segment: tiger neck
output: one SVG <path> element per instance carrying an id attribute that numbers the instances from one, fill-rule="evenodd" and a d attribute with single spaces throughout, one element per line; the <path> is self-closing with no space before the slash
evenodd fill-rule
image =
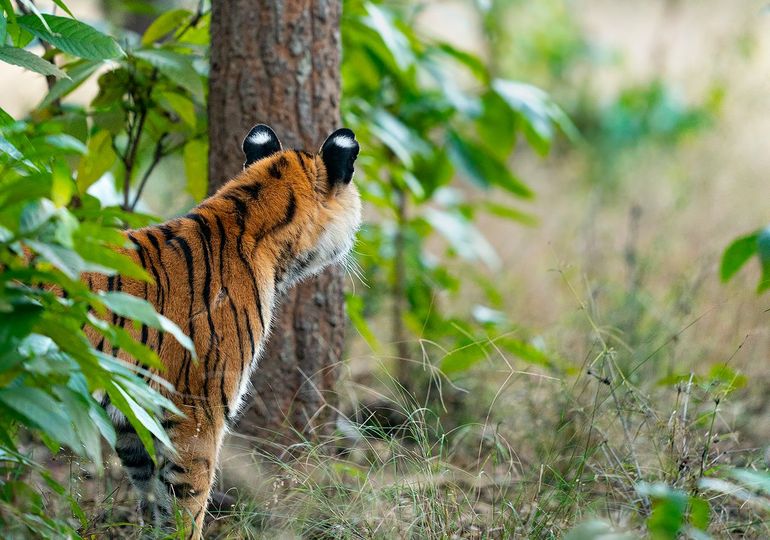
<path id="1" fill-rule="evenodd" d="M 269 330 L 277 291 L 276 276 L 279 265 L 271 247 L 273 243 L 269 233 L 243 200 L 228 193 L 223 195 L 211 197 L 185 215 L 158 226 L 148 228 L 147 234 L 157 236 L 164 245 L 170 247 L 181 256 L 185 267 L 178 275 L 178 279 L 187 279 L 193 300 L 201 299 L 204 309 L 209 309 L 217 300 L 229 297 L 252 298 L 256 308 L 261 331 L 260 341 L 266 337 Z"/>

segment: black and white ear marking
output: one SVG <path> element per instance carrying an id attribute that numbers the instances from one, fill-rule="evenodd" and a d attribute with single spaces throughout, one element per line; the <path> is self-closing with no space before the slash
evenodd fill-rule
<path id="1" fill-rule="evenodd" d="M 275 133 L 269 126 L 262 124 L 254 126 L 244 140 L 242 147 L 246 157 L 244 164 L 244 169 L 253 163 L 269 156 L 282 150 L 282 146 Z"/>
<path id="2" fill-rule="evenodd" d="M 320 154 L 326 168 L 328 177 L 330 184 L 342 183 L 346 184 L 351 181 L 354 171 L 354 163 L 357 157 L 359 150 L 359 145 L 352 130 L 345 128 L 337 130 L 331 134 L 323 144 L 320 150 Z"/>

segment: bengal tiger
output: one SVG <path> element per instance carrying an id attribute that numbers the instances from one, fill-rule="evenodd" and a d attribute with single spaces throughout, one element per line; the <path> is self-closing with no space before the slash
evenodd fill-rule
<path id="1" fill-rule="evenodd" d="M 155 226 L 124 232 L 133 249 L 121 250 L 150 273 L 154 281 L 149 283 L 124 277 L 90 273 L 82 277 L 93 290 L 122 291 L 150 301 L 158 311 L 184 329 L 195 345 L 198 361 L 174 339 L 145 326 L 126 325 L 136 338 L 157 352 L 165 368 L 160 374 L 174 385 L 174 393 L 157 386 L 185 415 L 169 415 L 162 421 L 176 452 L 157 446 L 156 466 L 128 420 L 104 397 L 101 402 L 113 420 L 117 433 L 116 452 L 139 494 L 143 509 L 156 524 L 169 525 L 174 504 L 180 509 L 190 538 L 199 539 L 224 433 L 236 415 L 268 335 L 277 299 L 291 286 L 349 254 L 361 219 L 361 203 L 357 189 L 351 181 L 359 146 L 352 131 L 344 128 L 331 133 L 317 153 L 283 149 L 272 128 L 258 124 L 247 134 L 242 147 L 246 157 L 243 171 L 187 214 Z M 109 350 L 110 344 L 93 331 L 88 337 L 99 350 Z M 136 362 L 124 352 L 113 351 L 125 361 Z M 113 322 L 124 326 L 126 321 L 113 315 Z"/>

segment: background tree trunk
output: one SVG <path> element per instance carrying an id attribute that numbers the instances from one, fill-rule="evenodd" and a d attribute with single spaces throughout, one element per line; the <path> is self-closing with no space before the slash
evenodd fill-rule
<path id="1" fill-rule="evenodd" d="M 316 151 L 327 135 L 339 126 L 341 0 L 213 0 L 211 26 L 211 62 L 209 108 L 209 192 L 214 191 L 242 168 L 241 140 L 255 123 L 265 123 L 273 127 L 285 147 Z M 271 338 L 253 378 L 254 396 L 236 428 L 238 432 L 284 444 L 318 432 L 330 424 L 335 403 L 331 390 L 338 377 L 337 366 L 343 347 L 344 312 L 341 268 L 336 267 L 297 287 L 283 300 L 275 318 Z M 262 449 L 276 448 L 263 443 Z"/>

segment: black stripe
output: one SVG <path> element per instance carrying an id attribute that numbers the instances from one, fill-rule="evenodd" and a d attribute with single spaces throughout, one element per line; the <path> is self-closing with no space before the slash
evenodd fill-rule
<path id="1" fill-rule="evenodd" d="M 211 369 L 210 364 L 212 350 L 215 352 L 214 367 L 219 366 L 220 354 L 219 347 L 216 346 L 217 335 L 211 312 L 211 263 L 210 259 L 211 247 L 211 230 L 207 221 L 200 214 L 192 213 L 185 216 L 192 220 L 198 225 L 199 235 L 203 237 L 202 242 L 203 249 L 202 249 L 205 271 L 203 285 L 203 304 L 206 311 L 209 330 L 209 341 L 207 350 L 204 356 L 204 372 L 208 378 Z M 204 398 L 207 404 L 210 400 L 209 385 L 204 383 L 203 388 Z M 205 408 L 208 417 L 210 414 L 209 407 Z"/>
<path id="2" fill-rule="evenodd" d="M 167 431 L 174 428 L 176 425 L 180 424 L 180 421 L 170 418 L 164 418 L 160 423 L 161 427 L 163 427 L 163 429 Z"/>
<path id="3" fill-rule="evenodd" d="M 124 467 L 138 468 L 143 467 L 154 469 L 154 465 L 148 453 L 142 447 L 137 447 L 136 449 L 128 450 L 122 450 L 118 449 L 117 453 Z"/>
<path id="4" fill-rule="evenodd" d="M 144 269 L 149 269 L 153 277 L 156 290 L 156 309 L 161 309 L 161 305 L 160 298 L 162 290 L 162 284 L 156 268 L 148 254 L 145 256 L 145 247 L 137 240 L 133 234 L 129 234 L 128 237 L 133 242 L 137 249 L 136 250 L 140 258 L 140 261 Z M 145 298 L 148 300 L 147 284 L 145 282 Z M 148 233 L 148 238 L 152 238 L 151 237 Z"/>
<path id="5" fill-rule="evenodd" d="M 154 467 L 152 468 L 143 468 L 138 470 L 134 469 L 128 470 L 129 475 L 134 482 L 145 482 L 151 479 L 154 475 Z"/>
<path id="6" fill-rule="evenodd" d="M 168 244 L 175 238 L 175 234 L 172 228 L 169 224 L 163 224 L 157 227 L 159 229 L 164 238 L 164 241 Z"/>
<path id="7" fill-rule="evenodd" d="M 226 236 L 223 223 L 218 215 L 216 215 L 215 218 L 219 235 L 219 279 L 220 287 L 223 287 L 224 283 L 224 271 L 223 267 L 224 263 L 224 253 L 226 242 Z"/>
<path id="8" fill-rule="evenodd" d="M 296 157 L 297 161 L 301 168 L 306 169 L 305 163 L 304 161 L 302 152 L 296 149 L 292 150 Z"/>
<path id="9" fill-rule="evenodd" d="M 157 309 L 161 313 L 165 312 L 165 290 L 171 290 L 170 277 L 162 261 L 162 255 L 160 243 L 156 237 L 149 231 L 147 231 L 146 236 L 155 249 L 157 257 L 158 263 L 164 275 L 167 287 L 164 289 L 159 279 L 158 280 L 156 285 L 158 289 L 157 291 L 160 297 Z M 160 352 L 165 333 L 161 331 L 158 331 L 158 341 L 155 349 Z M 153 264 L 153 270 L 157 275 L 157 273 Z"/>
<path id="10" fill-rule="evenodd" d="M 282 169 L 286 166 L 287 162 L 285 157 L 281 156 L 280 158 L 271 164 L 268 168 L 268 174 L 272 177 L 276 179 L 281 179 L 282 175 Z"/>
<path id="11" fill-rule="evenodd" d="M 245 216 L 248 211 L 245 204 L 241 200 L 236 197 L 226 197 L 233 202 L 236 210 L 236 220 L 239 227 L 239 233 L 236 240 L 237 253 L 245 268 L 250 278 L 255 296 L 261 326 L 263 333 L 265 328 L 259 288 L 250 263 L 243 251 L 243 238 L 245 234 Z"/>
<path id="12" fill-rule="evenodd" d="M 261 190 L 261 185 L 257 183 L 250 183 L 248 184 L 242 185 L 238 188 L 247 196 L 253 199 L 257 199 Z"/>
<path id="13" fill-rule="evenodd" d="M 244 227 L 248 211 L 247 207 L 243 201 L 235 195 L 228 193 L 222 197 L 232 202 L 234 206 L 235 212 L 236 221 L 238 222 L 239 227 Z"/>
<path id="14" fill-rule="evenodd" d="M 116 323 L 113 319 L 113 324 L 114 324 L 119 327 L 124 328 L 127 319 L 123 316 L 120 316 Z M 112 356 L 116 356 L 117 353 L 119 349 L 120 348 L 113 344 L 111 351 Z"/>
<path id="15" fill-rule="evenodd" d="M 171 463 L 169 469 L 172 472 L 178 474 L 185 474 L 187 473 L 187 469 L 181 465 L 180 465 L 176 463 Z"/>
<path id="16" fill-rule="evenodd" d="M 120 443 L 126 439 L 122 435 L 132 434 L 136 435 L 136 429 L 127 421 L 126 421 L 114 426 L 116 431 L 118 435 L 117 445 L 126 448 L 125 446 Z M 141 441 L 140 441 L 137 435 L 135 439 L 128 439 L 135 441 L 137 445 L 143 448 Z"/>
<path id="17" fill-rule="evenodd" d="M 143 248 L 133 235 L 130 232 L 127 236 L 135 246 L 141 265 L 144 269 L 147 269 L 147 262 L 145 258 Z M 141 330 L 141 335 L 140 340 L 143 345 L 147 346 L 148 336 L 148 327 L 143 322 Z M 145 280 L 143 288 L 144 288 L 143 296 L 145 300 L 149 301 L 148 294 L 148 284 Z M 156 282 L 157 284 L 157 277 Z"/>
<path id="18" fill-rule="evenodd" d="M 240 378 L 246 375 L 245 365 L 252 359 L 247 359 L 244 354 L 242 343 L 242 336 L 240 326 L 240 320 L 238 316 L 238 312 L 234 302 L 230 295 L 228 290 L 224 288 L 225 295 L 229 302 L 233 315 L 234 322 L 236 327 L 236 333 L 238 345 L 239 356 L 241 360 L 241 373 L 239 379 L 240 384 Z"/>
<path id="19" fill-rule="evenodd" d="M 285 216 L 283 220 L 278 226 L 282 227 L 289 224 L 294 219 L 296 212 L 296 199 L 293 191 L 290 191 L 288 204 Z"/>
<path id="20" fill-rule="evenodd" d="M 195 303 L 194 272 L 194 265 L 192 253 L 188 243 L 184 238 L 173 235 L 167 239 L 167 243 L 175 243 L 181 250 L 184 257 L 187 269 L 188 284 L 190 296 L 188 314 L 188 335 L 194 344 L 195 327 L 193 323 L 193 308 Z M 183 363 L 183 369 L 185 377 L 185 393 L 190 394 L 190 372 L 189 365 L 192 360 L 192 356 L 189 352 L 185 350 L 185 359 Z"/>

